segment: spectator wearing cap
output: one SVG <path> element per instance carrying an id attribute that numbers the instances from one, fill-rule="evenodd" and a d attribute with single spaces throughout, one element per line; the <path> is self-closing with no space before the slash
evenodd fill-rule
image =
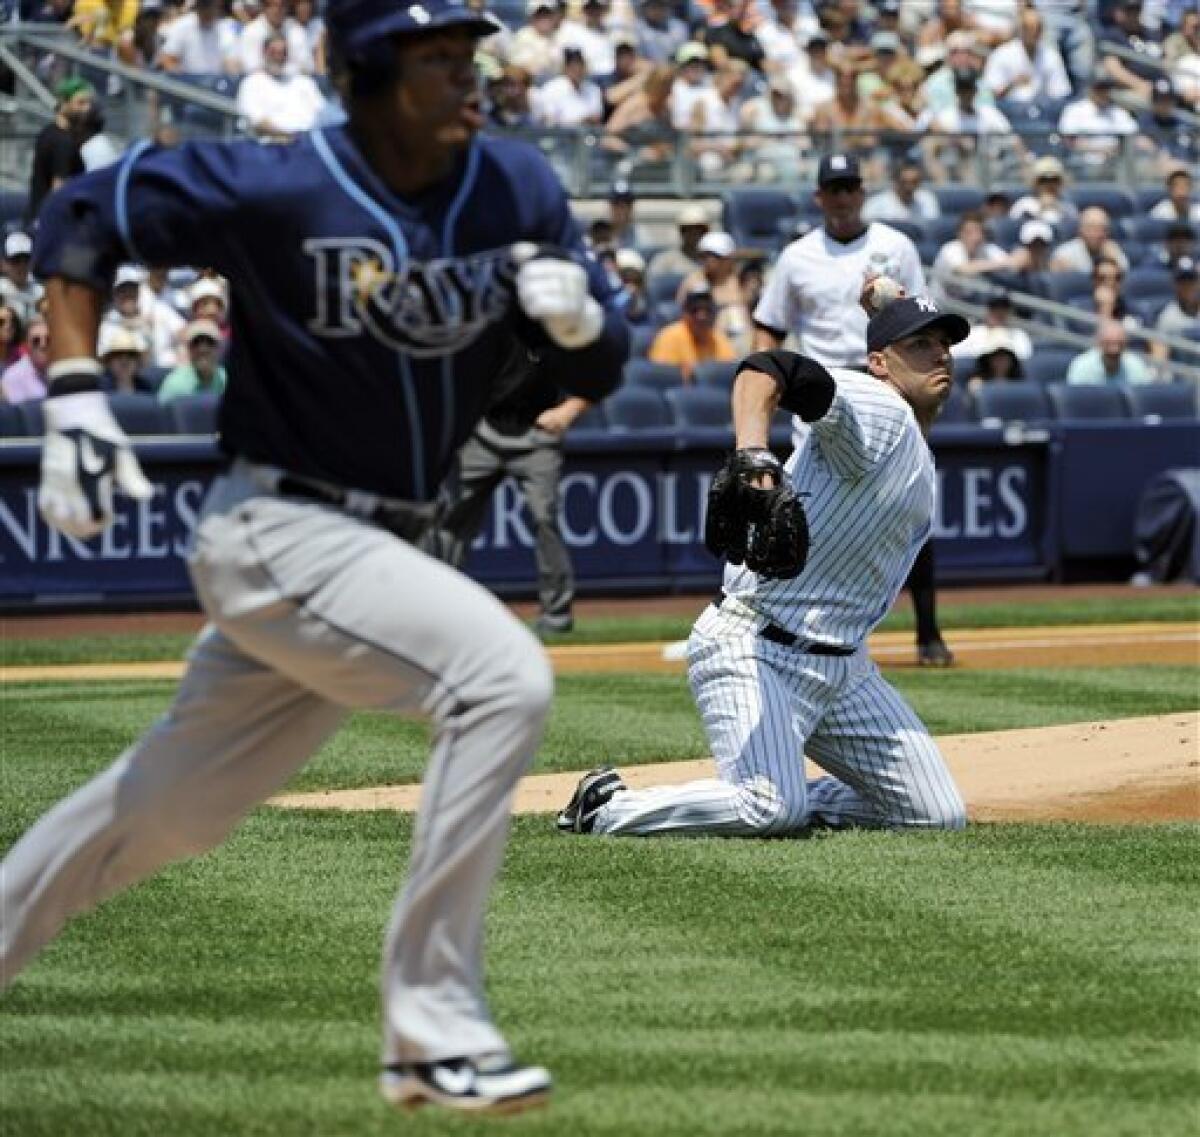
<path id="1" fill-rule="evenodd" d="M 511 44 L 508 63 L 523 69 L 532 76 L 535 85 L 557 74 L 561 65 L 562 53 L 557 34 L 562 20 L 563 12 L 556 0 L 527 0 L 526 7 L 527 23 L 514 33 Z"/>
<path id="2" fill-rule="evenodd" d="M 213 321 L 199 320 L 188 323 L 184 335 L 187 351 L 187 362 L 178 366 L 167 374 L 158 391 L 158 401 L 164 404 L 178 398 L 201 393 L 223 394 L 227 379 L 225 369 L 220 362 L 220 329 Z"/>
<path id="3" fill-rule="evenodd" d="M 742 105 L 739 116 L 740 126 L 745 136 L 745 155 L 756 164 L 758 182 L 782 181 L 793 183 L 799 178 L 802 137 L 806 123 L 800 112 L 791 81 L 783 74 L 775 74 L 770 79 L 766 93 L 747 99 Z"/>
<path id="4" fill-rule="evenodd" d="M 45 399 L 48 383 L 47 372 L 49 365 L 49 329 L 46 320 L 40 316 L 36 316 L 27 323 L 22 354 L 0 373 L 0 401 L 15 404 Z"/>
<path id="5" fill-rule="evenodd" d="M 1140 132 L 1138 142 L 1141 149 L 1153 151 L 1167 174 L 1181 163 L 1194 163 L 1200 156 L 1200 137 L 1180 112 L 1182 104 L 1173 79 L 1167 76 L 1161 76 L 1154 81 L 1150 105 L 1136 114 Z"/>
<path id="6" fill-rule="evenodd" d="M 1103 384 L 1107 383 L 1146 384 L 1154 381 L 1154 373 L 1150 365 L 1128 347 L 1128 331 L 1120 321 L 1104 320 L 1097 327 L 1094 346 L 1074 357 L 1068 367 L 1066 381 L 1072 384 Z"/>
<path id="7" fill-rule="evenodd" d="M 992 272 L 1009 268 L 1011 263 L 1009 254 L 999 246 L 988 240 L 982 214 L 968 210 L 959 217 L 955 238 L 942 245 L 935 257 L 931 271 L 932 281 L 931 293 L 938 303 L 952 302 L 956 299 L 973 299 L 976 294 L 972 289 L 963 287 L 961 278 L 973 278 Z"/>
<path id="8" fill-rule="evenodd" d="M 1193 181 L 1191 171 L 1185 166 L 1180 165 L 1172 168 L 1165 178 L 1165 196 L 1150 209 L 1149 216 L 1156 219 L 1181 222 L 1200 222 L 1200 199 L 1193 197 Z"/>
<path id="9" fill-rule="evenodd" d="M 112 308 L 103 316 L 102 325 L 115 325 L 140 334 L 147 343 L 150 365 L 157 367 L 172 367 L 179 363 L 181 336 L 186 321 L 165 301 L 157 296 L 148 286 L 146 269 L 135 265 L 124 265 L 119 267 L 114 278 L 112 294 Z"/>
<path id="10" fill-rule="evenodd" d="M 717 306 L 711 294 L 706 289 L 692 290 L 683 297 L 681 318 L 664 326 L 657 334 L 651 344 L 648 354 L 649 359 L 655 362 L 674 365 L 679 368 L 686 383 L 692 383 L 697 363 L 712 361 L 731 361 L 738 358 L 734 346 L 725 335 L 716 329 Z"/>
<path id="11" fill-rule="evenodd" d="M 1063 59 L 1057 47 L 1045 37 L 1043 19 L 1036 9 L 1026 8 L 1019 14 L 1016 37 L 993 48 L 985 64 L 982 77 L 982 86 L 989 90 L 995 98 L 1027 103 L 1051 99 L 1062 99 L 1072 95 L 1072 88 Z"/>
<path id="12" fill-rule="evenodd" d="M 605 80 L 615 72 L 615 36 L 608 26 L 610 15 L 610 0 L 582 0 L 579 19 L 564 18 L 558 32 L 558 43 L 563 50 L 574 49 L 581 53 L 586 64 L 587 73 L 597 80 Z"/>
<path id="13" fill-rule="evenodd" d="M 102 388 L 109 393 L 131 394 L 151 390 L 153 385 L 140 373 L 146 350 L 146 343 L 143 337 L 138 333 L 117 325 L 104 325 L 100 330 L 97 349 L 97 355 L 104 369 L 101 379 Z"/>
<path id="14" fill-rule="evenodd" d="M 266 37 L 261 50 L 261 67 L 247 74 L 238 87 L 237 104 L 239 114 L 245 119 L 255 136 L 264 141 L 285 142 L 313 128 L 327 101 L 310 74 L 289 68 L 290 38 L 281 32 L 272 32 Z"/>
<path id="15" fill-rule="evenodd" d="M 189 306 L 188 313 L 188 321 L 208 320 L 216 324 L 221 332 L 223 349 L 227 346 L 231 331 L 228 321 L 228 295 L 226 286 L 223 280 L 209 276 L 201 276 L 188 291 Z"/>
<path id="16" fill-rule="evenodd" d="M 654 64 L 638 56 L 636 40 L 628 31 L 617 31 L 614 35 L 614 69 L 612 75 L 600 81 L 604 98 L 606 119 L 622 103 L 643 89 L 647 77 Z"/>
<path id="17" fill-rule="evenodd" d="M 1151 250 L 1143 262 L 1144 267 L 1155 267 L 1172 270 L 1181 258 L 1200 259 L 1200 251 L 1197 247 L 1197 230 L 1191 223 L 1183 221 L 1174 221 L 1169 223 L 1163 236 L 1162 243 Z"/>
<path id="18" fill-rule="evenodd" d="M 224 15 L 220 0 L 194 0 L 193 8 L 169 24 L 165 31 L 159 57 L 159 65 L 163 71 L 206 75 L 237 74 L 242 69 L 239 48 L 240 25 Z"/>
<path id="19" fill-rule="evenodd" d="M 1010 208 L 1009 216 L 1016 220 L 1038 219 L 1046 222 L 1058 231 L 1077 222 L 1079 215 L 1078 208 L 1064 196 L 1066 172 L 1062 162 L 1056 156 L 1046 155 L 1035 159 L 1032 169 L 1031 192 L 1019 198 Z"/>
<path id="20" fill-rule="evenodd" d="M 588 74 L 588 66 L 582 51 L 576 48 L 566 48 L 563 53 L 562 73 L 546 81 L 532 96 L 532 104 L 536 121 L 545 126 L 568 128 L 598 124 L 603 120 L 604 106 L 601 88 Z"/>
<path id="21" fill-rule="evenodd" d="M 45 198 L 68 179 L 82 173 L 85 169 L 80 150 L 83 130 L 95 99 L 95 92 L 91 85 L 81 78 L 72 77 L 62 81 L 55 89 L 56 106 L 54 119 L 39 132 L 35 141 L 29 184 L 26 224 L 32 224 Z"/>
<path id="22" fill-rule="evenodd" d="M 1118 88 L 1129 92 L 1140 100 L 1149 102 L 1154 79 L 1161 73 L 1163 58 L 1163 46 L 1158 37 L 1142 24 L 1142 0 L 1118 0 L 1110 9 L 1111 20 L 1102 30 L 1098 52 L 1100 59 L 1099 70 L 1113 79 Z"/>
<path id="23" fill-rule="evenodd" d="M 667 275 L 685 276 L 701 268 L 700 241 L 710 229 L 708 214 L 704 206 L 697 204 L 690 204 L 682 207 L 676 215 L 677 230 L 679 235 L 679 247 L 663 249 L 650 259 L 647 275 L 651 278 Z"/>
<path id="24" fill-rule="evenodd" d="M 1021 364 L 1029 359 L 1033 351 L 1033 344 L 1028 332 L 1012 325 L 1012 301 L 1006 292 L 997 292 L 988 296 L 985 302 L 985 314 L 982 322 L 974 324 L 967 338 L 952 348 L 955 357 L 972 358 L 978 359 L 1000 346 L 1010 349 Z"/>
<path id="25" fill-rule="evenodd" d="M 1077 236 L 1061 244 L 1054 251 L 1051 259 L 1050 270 L 1057 272 L 1071 271 L 1091 273 L 1096 263 L 1102 258 L 1114 261 L 1126 272 L 1129 266 L 1128 258 L 1118 242 L 1111 237 L 1111 222 L 1107 212 L 1102 206 L 1089 206 L 1079 213 Z"/>
<path id="26" fill-rule="evenodd" d="M 858 70 L 857 83 L 859 93 L 862 98 L 873 101 L 877 105 L 888 97 L 886 74 L 894 65 L 908 58 L 899 35 L 893 31 L 880 30 L 873 33 L 869 42 L 871 56 L 861 64 Z"/>
<path id="27" fill-rule="evenodd" d="M 669 64 L 676 60 L 677 54 L 689 38 L 687 25 L 672 14 L 670 0 L 643 0 L 638 6 L 636 28 L 638 54 L 654 64 Z"/>
<path id="28" fill-rule="evenodd" d="M 1068 103 L 1063 108 L 1056 127 L 1067 146 L 1078 156 L 1091 165 L 1101 165 L 1113 158 L 1120 150 L 1120 137 L 1136 134 L 1138 129 L 1136 121 L 1129 111 L 1111 101 L 1115 81 L 1106 73 L 1101 72 L 1093 77 L 1086 96 Z"/>
<path id="29" fill-rule="evenodd" d="M 863 209 L 863 218 L 869 221 L 905 221 L 921 223 L 941 217 L 941 208 L 934 193 L 923 186 L 925 171 L 918 161 L 900 161 L 894 170 L 891 188 L 875 192 L 866 199 Z"/>
<path id="30" fill-rule="evenodd" d="M 645 287 L 646 263 L 644 257 L 632 248 L 618 248 L 615 254 L 615 265 L 620 284 L 616 292 L 616 302 L 628 322 L 634 326 L 645 326 L 653 323 L 653 314 Z"/>
<path id="31" fill-rule="evenodd" d="M 14 308 L 25 323 L 32 318 L 44 293 L 43 287 L 33 276 L 30 270 L 32 250 L 32 241 L 29 235 L 22 231 L 12 231 L 5 236 L 3 248 L 3 259 L 0 263 L 0 300 Z"/>
<path id="32" fill-rule="evenodd" d="M 307 33 L 289 15 L 288 0 L 260 0 L 260 13 L 242 29 L 239 38 L 240 71 L 247 76 L 264 69 L 267 65 L 265 54 L 267 42 L 278 36 L 284 37 L 286 43 L 285 66 L 287 74 L 300 73 L 311 75 L 315 69 Z"/>
<path id="33" fill-rule="evenodd" d="M 1009 255 L 1009 267 L 1012 272 L 1030 275 L 1046 273 L 1052 269 L 1050 263 L 1055 237 L 1053 228 L 1045 222 L 1036 219 L 1032 219 L 1022 223 L 1018 232 L 1018 245 Z M 1040 292 L 1031 281 L 1025 280 L 1023 291 Z M 1091 272 L 1090 263 L 1086 269 L 1081 271 Z"/>
<path id="34" fill-rule="evenodd" d="M 997 381 L 1014 381 L 1024 379 L 1024 359 L 1019 353 L 1019 342 L 1016 337 L 1017 329 L 994 328 L 983 331 L 977 343 L 979 351 L 974 357 L 974 366 L 966 388 L 974 392 L 986 383 Z"/>
<path id="35" fill-rule="evenodd" d="M 971 33 L 959 30 L 946 37 L 944 61 L 925 80 L 922 89 L 925 105 L 930 115 L 956 107 L 958 100 L 956 85 L 958 78 L 966 72 L 972 72 L 981 77 L 989 50 Z M 994 97 L 987 87 L 976 87 L 976 105 L 994 105 Z"/>
<path id="36" fill-rule="evenodd" d="M 731 305 L 741 304 L 743 300 L 737 277 L 736 244 L 731 235 L 726 232 L 718 230 L 706 233 L 699 241 L 697 248 L 700 259 L 700 268 L 687 275 L 681 283 L 676 299 L 681 304 L 688 293 L 698 291 L 708 291 L 719 310 Z"/>
<path id="37" fill-rule="evenodd" d="M 697 106 L 715 98 L 709 49 L 705 44 L 689 41 L 678 51 L 676 76 L 671 95 L 671 115 L 674 128 L 681 131 L 692 131 L 697 120 L 703 121 L 704 111 L 697 112 Z"/>
<path id="38" fill-rule="evenodd" d="M 649 232 L 635 219 L 637 198 L 629 183 L 622 181 L 613 183 L 608 196 L 608 219 L 612 228 L 612 243 L 619 248 L 630 248 L 639 249 L 647 247 L 651 242 Z"/>
<path id="39" fill-rule="evenodd" d="M 711 57 L 716 61 L 739 60 L 748 68 L 758 72 L 762 72 L 765 54 L 755 32 L 759 18 L 753 0 L 712 0 L 698 37 L 708 45 Z"/>
<path id="40" fill-rule="evenodd" d="M 1155 329 L 1159 334 L 1180 337 L 1192 335 L 1200 328 L 1200 262 L 1185 256 L 1176 262 L 1173 272 L 1174 295 L 1159 314 L 1155 323 Z M 1167 359 L 1169 354 L 1164 345 L 1154 343 L 1151 350 L 1157 359 Z"/>
<path id="41" fill-rule="evenodd" d="M 970 160 L 982 149 L 994 158 L 1023 155 L 1024 148 L 1005 115 L 995 106 L 981 101 L 978 96 L 978 73 L 972 69 L 964 69 L 954 74 L 955 102 L 953 106 L 936 112 L 928 112 L 923 126 L 930 136 L 925 145 L 926 164 L 935 178 L 943 182 L 963 177 L 968 173 Z"/>

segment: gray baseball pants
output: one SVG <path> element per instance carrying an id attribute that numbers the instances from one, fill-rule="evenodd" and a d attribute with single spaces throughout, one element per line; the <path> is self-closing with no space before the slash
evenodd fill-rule
<path id="1" fill-rule="evenodd" d="M 187 672 L 169 712 L 110 768 L 53 808 L 18 841 L 0 867 L 0 986 L 8 983 L 71 917 L 176 860 L 217 846 L 247 811 L 284 785 L 354 708 L 426 713 L 433 722 L 433 740 L 406 884 L 398 897 L 384 947 L 382 985 L 384 1063 L 508 1052 L 490 1018 L 483 993 L 483 924 L 489 889 L 502 861 L 513 789 L 536 751 L 552 695 L 552 673 L 539 643 L 489 592 L 387 532 L 336 509 L 267 494 L 240 463 L 212 487 L 198 526 L 190 571 L 209 622 L 191 651 Z"/>
<path id="2" fill-rule="evenodd" d="M 481 525 L 490 498 L 506 474 L 514 477 L 533 518 L 540 609 L 548 615 L 570 615 L 574 598 L 574 575 L 571 560 L 558 525 L 558 489 L 563 467 L 562 439 L 535 427 L 518 436 L 501 435 L 482 422 L 458 453 L 459 478 L 441 525 L 452 536 L 451 563 L 460 566 L 466 561 L 467 547 Z"/>

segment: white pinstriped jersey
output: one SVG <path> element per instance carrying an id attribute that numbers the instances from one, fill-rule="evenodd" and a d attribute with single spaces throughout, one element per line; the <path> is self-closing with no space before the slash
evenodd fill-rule
<path id="1" fill-rule="evenodd" d="M 890 609 L 930 531 L 936 485 L 933 458 L 908 403 L 882 380 L 848 369 L 830 369 L 838 388 L 829 412 L 807 430 L 785 466 L 787 478 L 803 499 L 812 538 L 808 562 L 800 576 L 790 580 L 764 580 L 744 567 L 726 565 L 724 590 L 771 623 L 795 633 L 804 640 L 856 647 Z"/>
<path id="2" fill-rule="evenodd" d="M 756 322 L 779 331 L 795 333 L 798 351 L 829 367 L 858 367 L 865 362 L 867 317 L 858 302 L 864 278 L 869 273 L 889 276 L 903 285 L 910 294 L 923 294 L 927 287 L 916 247 L 904 233 L 875 221 L 856 240 L 845 243 L 833 240 L 822 227 L 789 244 L 780 254 L 753 315 Z"/>

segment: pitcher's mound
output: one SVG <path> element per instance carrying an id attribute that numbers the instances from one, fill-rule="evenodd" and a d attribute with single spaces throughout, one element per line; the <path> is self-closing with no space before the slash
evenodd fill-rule
<path id="1" fill-rule="evenodd" d="M 1163 716 L 944 737 L 938 741 L 976 820 L 1080 821 L 1107 822 L 1200 821 L 1200 714 L 1175 714 Z M 270 803 L 282 807 L 359 810 L 414 810 L 419 800 L 420 786 L 404 786 L 284 795 Z M 514 809 L 519 813 L 557 812 L 570 798 L 578 773 L 527 776 L 518 787 Z M 632 788 L 713 777 L 713 762 L 705 760 L 622 767 L 621 774 Z M 811 777 L 821 771 L 810 763 Z"/>

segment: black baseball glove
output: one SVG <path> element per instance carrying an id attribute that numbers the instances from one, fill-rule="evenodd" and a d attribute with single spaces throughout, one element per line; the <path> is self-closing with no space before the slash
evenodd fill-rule
<path id="1" fill-rule="evenodd" d="M 809 545 L 808 523 L 801 500 L 785 480 L 781 462 L 766 448 L 743 448 L 732 453 L 714 477 L 709 493 L 704 541 L 709 551 L 735 565 L 745 563 L 748 568 L 766 578 L 783 579 L 798 576 L 806 562 Z M 767 489 L 755 484 L 764 473 L 774 479 L 774 484 Z"/>

